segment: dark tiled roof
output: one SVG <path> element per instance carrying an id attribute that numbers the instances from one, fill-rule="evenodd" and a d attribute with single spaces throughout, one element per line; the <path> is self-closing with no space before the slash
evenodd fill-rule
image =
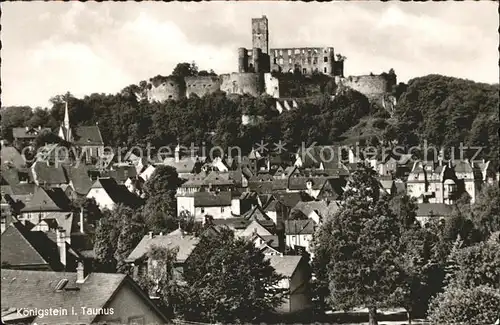
<path id="1" fill-rule="evenodd" d="M 40 128 L 20 127 L 16 127 L 12 129 L 13 137 L 16 139 L 32 139 L 36 138 L 39 134 L 45 131 L 49 131 L 50 133 L 51 129 L 49 128 Z"/>
<path id="2" fill-rule="evenodd" d="M 288 193 L 277 193 L 273 194 L 274 198 L 285 206 L 291 208 L 293 208 L 298 202 L 303 201 L 311 201 L 313 200 L 310 196 L 305 193 L 301 192 L 292 192 Z"/>
<path id="3" fill-rule="evenodd" d="M 285 233 L 288 235 L 300 235 L 313 234 L 315 230 L 315 224 L 313 220 L 312 219 L 308 219 L 306 220 L 286 220 L 285 223 Z"/>
<path id="4" fill-rule="evenodd" d="M 68 184 L 68 178 L 65 170 L 62 165 L 49 165 L 45 162 L 38 161 L 32 166 L 32 170 L 35 178 L 38 184 L 44 184 L 48 185 L 57 184 Z"/>
<path id="5" fill-rule="evenodd" d="M 233 217 L 235 218 L 219 219 L 215 219 L 212 221 L 215 226 L 226 226 L 230 228 L 239 229 L 244 229 L 249 225 L 250 221 L 242 217 Z"/>
<path id="6" fill-rule="evenodd" d="M 182 262 L 186 260 L 199 242 L 199 238 L 189 235 L 184 235 L 181 231 L 177 230 L 166 235 L 161 235 L 150 237 L 149 234 L 145 235 L 139 243 L 133 250 L 127 258 L 127 261 L 133 262 L 144 257 L 152 246 L 155 246 L 173 249 L 177 247 L 179 250 L 177 254 L 177 261 Z"/>
<path id="7" fill-rule="evenodd" d="M 25 203 L 24 201 L 25 205 L 21 210 L 21 212 L 56 211 L 64 212 L 70 211 L 70 202 L 68 198 L 61 188 L 45 188 L 37 187 L 33 196 L 31 200 Z"/>
<path id="8" fill-rule="evenodd" d="M 226 206 L 230 206 L 232 198 L 232 192 L 221 192 L 217 193 L 213 192 L 197 192 L 193 194 L 194 198 L 194 207 L 207 207 Z"/>
<path id="9" fill-rule="evenodd" d="M 116 180 L 118 184 L 123 184 L 128 178 L 132 178 L 138 175 L 135 167 L 133 166 L 116 166 L 111 170 L 107 171 L 107 176 Z"/>
<path id="10" fill-rule="evenodd" d="M 65 315 L 48 315 L 36 318 L 34 322 L 41 324 L 88 324 L 93 323 L 97 316 L 93 313 L 90 315 L 79 312 L 71 313 L 72 307 L 76 311 L 81 311 L 81 307 L 91 308 L 95 310 L 106 307 L 109 302 L 124 285 L 129 286 L 130 290 L 140 297 L 167 323 L 168 322 L 155 306 L 130 278 L 124 274 L 94 273 L 89 274 L 84 283 L 80 284 L 76 283 L 77 277 L 76 273 L 60 272 L 6 270 L 2 269 L 1 274 L 2 279 L 1 294 L 1 300 L 2 308 L 21 308 L 42 310 L 47 309 L 64 309 L 70 311 Z M 56 290 L 56 285 L 65 278 L 69 281 L 62 290 Z"/>
<path id="11" fill-rule="evenodd" d="M 275 269 L 277 273 L 286 277 L 291 277 L 294 273 L 302 259 L 302 256 L 286 255 L 282 256 L 265 256 L 270 262 L 271 266 Z"/>
<path id="12" fill-rule="evenodd" d="M 76 193 L 82 195 L 86 195 L 89 191 L 93 183 L 90 177 L 89 168 L 82 164 L 77 167 L 69 167 L 65 170 L 67 170 L 68 177 Z"/>
<path id="13" fill-rule="evenodd" d="M 75 127 L 72 131 L 73 141 L 76 145 L 83 146 L 103 146 L 104 142 L 100 131 L 98 126 L 83 126 Z"/>
<path id="14" fill-rule="evenodd" d="M 130 207 L 137 207 L 143 204 L 143 200 L 139 197 L 130 192 L 127 188 L 123 185 L 118 184 L 113 178 L 99 178 L 92 186 L 92 188 L 100 188 L 104 189 L 114 203 L 119 204 L 119 203 Z"/>
<path id="15" fill-rule="evenodd" d="M 168 157 L 164 159 L 163 164 L 175 168 L 178 173 L 191 173 L 196 172 L 196 169 L 197 165 L 201 165 L 201 163 L 197 158 L 193 157 L 194 158 L 188 157 L 179 159 L 179 161 L 176 161 L 174 157 Z"/>
<path id="16" fill-rule="evenodd" d="M 42 266 L 55 271 L 64 269 L 64 266 L 61 264 L 59 252 L 56 241 L 55 236 L 48 236 L 52 233 L 46 233 L 39 231 L 29 231 L 17 221 L 7 228 L 1 237 L 1 261 L 13 267 L 21 268 L 26 268 L 38 266 Z M 76 263 L 78 256 L 67 243 L 66 248 L 67 268 L 72 269 L 76 268 Z"/>

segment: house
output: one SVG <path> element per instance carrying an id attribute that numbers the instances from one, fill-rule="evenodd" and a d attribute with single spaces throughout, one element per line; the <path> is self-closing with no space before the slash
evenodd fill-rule
<path id="1" fill-rule="evenodd" d="M 216 219 L 225 219 L 240 215 L 239 194 L 228 191 L 226 192 L 195 192 L 177 196 L 177 207 L 178 215 L 186 211 L 198 221 L 204 221 L 205 216 L 209 215 Z"/>
<path id="2" fill-rule="evenodd" d="M 73 249 L 66 239 L 66 232 L 62 228 L 53 233 L 49 233 L 40 231 L 31 231 L 27 228 L 18 222 L 14 222 L 1 234 L 1 258 L 2 268 L 26 270 L 76 271 L 78 261 L 86 262 L 84 258 Z"/>
<path id="3" fill-rule="evenodd" d="M 215 171 L 207 172 L 203 171 L 198 174 L 193 176 L 190 176 L 187 181 L 182 184 L 177 190 L 177 194 L 181 196 L 185 194 L 200 192 L 219 191 L 223 192 L 235 190 L 235 183 L 233 179 L 231 179 L 232 175 L 234 178 L 234 173 L 223 173 Z"/>
<path id="4" fill-rule="evenodd" d="M 28 127 L 16 127 L 12 129 L 13 138 L 15 142 L 19 143 L 22 146 L 31 145 L 36 138 L 37 137 L 42 133 L 47 132 L 51 132 L 51 128 L 42 128 L 40 125 L 38 128 Z"/>
<path id="5" fill-rule="evenodd" d="M 137 195 L 141 197 L 144 197 L 144 187 L 145 181 L 141 177 L 137 175 L 138 176 L 130 177 L 126 180 L 124 184 L 129 191 L 130 192 Z"/>
<path id="6" fill-rule="evenodd" d="M 32 198 L 28 201 L 22 202 L 23 206 L 19 210 L 20 214 L 17 219 L 24 224 L 30 224 L 34 226 L 46 218 L 53 218 L 57 215 L 64 219 L 68 214 L 72 214 L 71 202 L 70 201 L 61 188 L 36 187 Z"/>
<path id="7" fill-rule="evenodd" d="M 57 133 L 60 138 L 72 144 L 81 150 L 81 154 L 87 162 L 90 162 L 92 158 L 98 159 L 104 156 L 104 142 L 99 128 L 97 124 L 92 126 L 84 126 L 72 127 L 70 124 L 68 107 L 68 103 L 66 101 L 64 121 L 61 124 Z"/>
<path id="8" fill-rule="evenodd" d="M 2 185 L 15 185 L 27 183 L 32 181 L 32 176 L 31 171 L 27 168 L 23 168 L 19 169 L 8 163 L 6 164 L 2 164 L 0 167 L 2 181 Z"/>
<path id="9" fill-rule="evenodd" d="M 453 207 L 442 203 L 419 203 L 417 206 L 416 217 L 417 221 L 422 225 L 424 225 L 433 220 L 438 219 L 443 219 L 451 215 L 453 211 Z"/>
<path id="10" fill-rule="evenodd" d="M 92 170 L 88 166 L 81 164 L 76 165 L 78 166 L 67 166 L 65 169 L 69 180 L 69 184 L 78 197 L 84 197 L 87 195 L 95 181 L 91 176 Z"/>
<path id="11" fill-rule="evenodd" d="M 395 181 L 390 177 L 384 176 L 379 178 L 380 186 L 387 194 L 392 194 L 397 192 Z"/>
<path id="12" fill-rule="evenodd" d="M 149 260 L 148 253 L 151 247 L 157 247 L 169 249 L 178 249 L 175 264 L 175 274 L 178 279 L 183 276 L 182 275 L 184 264 L 198 243 L 199 242 L 199 238 L 192 235 L 185 234 L 180 228 L 168 234 L 163 234 L 155 235 L 151 232 L 145 235 L 136 247 L 134 248 L 125 261 L 131 264 L 135 280 L 142 274 L 146 274 L 149 270 L 149 266 L 152 261 Z"/>
<path id="13" fill-rule="evenodd" d="M 104 209 L 113 210 L 117 204 L 122 204 L 134 208 L 138 207 L 143 204 L 143 199 L 128 191 L 125 185 L 121 185 L 111 178 L 99 178 L 91 187 L 86 197 L 95 200 L 100 209 Z"/>
<path id="14" fill-rule="evenodd" d="M 310 285 L 311 271 L 307 262 L 302 256 L 286 255 L 282 256 L 276 255 L 267 255 L 266 257 L 270 262 L 270 264 L 278 274 L 284 277 L 280 282 L 279 288 L 286 290 L 286 297 L 283 303 L 278 307 L 276 311 L 283 314 L 288 314 L 300 312 L 310 309 L 312 305 L 310 291 Z"/>
<path id="15" fill-rule="evenodd" d="M 445 165 L 441 160 L 437 163 L 432 161 L 416 161 L 411 171 L 408 176 L 407 183 L 407 195 L 414 197 L 421 203 L 438 203 L 453 204 L 460 196 L 464 191 L 463 186 L 463 182 L 459 182 L 452 167 L 451 162 Z"/>
<path id="16" fill-rule="evenodd" d="M 308 253 L 311 253 L 311 249 L 310 244 L 312 241 L 316 228 L 316 224 L 312 219 L 305 220 L 285 220 L 285 241 L 287 246 L 293 249 L 297 246 L 303 247 Z"/>
<path id="17" fill-rule="evenodd" d="M 122 324 L 165 324 L 169 321 L 162 311 L 150 300 L 148 296 L 131 278 L 124 274 L 96 273 L 85 274 L 83 267 L 79 267 L 77 272 L 62 272 L 19 270 L 1 270 L 1 289 L 2 323 L 7 324 Z M 44 311 L 52 311 L 41 314 Z"/>

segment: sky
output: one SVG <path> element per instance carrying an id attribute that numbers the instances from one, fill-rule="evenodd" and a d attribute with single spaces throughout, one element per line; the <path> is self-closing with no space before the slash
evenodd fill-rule
<path id="1" fill-rule="evenodd" d="M 346 1 L 325 3 L 247 1 L 195 2 L 63 2 L 6 2 L 2 4 L 1 29 L 2 48 L 1 53 L 2 106 L 25 105 L 47 107 L 51 97 L 69 91 L 77 97 L 98 93 L 115 93 L 127 86 L 158 75 L 169 75 L 177 63 L 195 61 L 200 69 L 212 69 L 218 74 L 237 71 L 237 47 L 251 48 L 251 18 L 267 16 L 269 20 L 270 47 L 312 47 L 333 46 L 336 52 L 347 57 L 344 68 L 344 75 L 378 74 L 393 68 L 398 76 L 398 82 L 406 82 L 412 78 L 435 73 L 490 83 L 499 83 L 498 53 L 498 5 L 494 2 L 408 2 Z"/>

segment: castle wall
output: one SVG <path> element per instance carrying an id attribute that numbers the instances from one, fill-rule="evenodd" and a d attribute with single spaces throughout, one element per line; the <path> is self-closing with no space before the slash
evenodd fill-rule
<path id="1" fill-rule="evenodd" d="M 333 47 L 319 48 L 318 47 L 314 48 L 309 47 L 307 48 L 274 48 L 270 50 L 270 56 L 271 70 L 280 71 L 284 73 L 293 72 L 296 68 L 303 74 L 312 74 L 314 71 L 330 75 L 334 74 L 334 63 L 335 65 L 334 51 Z"/>
<path id="2" fill-rule="evenodd" d="M 252 73 L 232 73 L 230 74 L 224 74 L 220 76 L 222 80 L 221 84 L 220 89 L 228 94 L 243 94 L 247 93 L 253 96 L 259 96 L 264 90 L 264 82 L 262 74 Z"/>
<path id="3" fill-rule="evenodd" d="M 264 74 L 265 86 L 265 93 L 275 98 L 279 98 L 280 96 L 279 83 L 279 79 L 274 77 L 273 77 L 271 73 L 266 73 Z"/>
<path id="4" fill-rule="evenodd" d="M 392 86 L 396 84 L 396 80 L 388 75 L 382 75 L 376 75 L 350 76 L 341 80 L 341 83 L 345 86 L 349 87 L 364 94 L 366 96 L 376 96 L 387 93 L 391 92 Z"/>
<path id="5" fill-rule="evenodd" d="M 149 84 L 149 88 L 147 94 L 148 101 L 152 102 L 156 101 L 163 102 L 170 99 L 177 100 L 184 97 L 186 92 L 185 82 L 181 79 L 173 77 L 161 77 L 159 78 L 151 78 Z"/>
<path id="6" fill-rule="evenodd" d="M 221 78 L 217 76 L 199 76 L 195 77 L 185 77 L 186 91 L 186 96 L 190 98 L 190 95 L 194 93 L 199 97 L 218 91 L 221 87 Z"/>

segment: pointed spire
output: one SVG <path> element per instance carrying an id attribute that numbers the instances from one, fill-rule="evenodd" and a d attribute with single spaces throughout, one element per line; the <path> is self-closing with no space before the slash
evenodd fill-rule
<path id="1" fill-rule="evenodd" d="M 65 136 L 66 137 L 65 139 L 66 141 L 70 141 L 70 128 L 69 113 L 68 104 L 68 100 L 65 100 L 65 108 L 64 125 L 64 129 L 66 133 Z"/>

